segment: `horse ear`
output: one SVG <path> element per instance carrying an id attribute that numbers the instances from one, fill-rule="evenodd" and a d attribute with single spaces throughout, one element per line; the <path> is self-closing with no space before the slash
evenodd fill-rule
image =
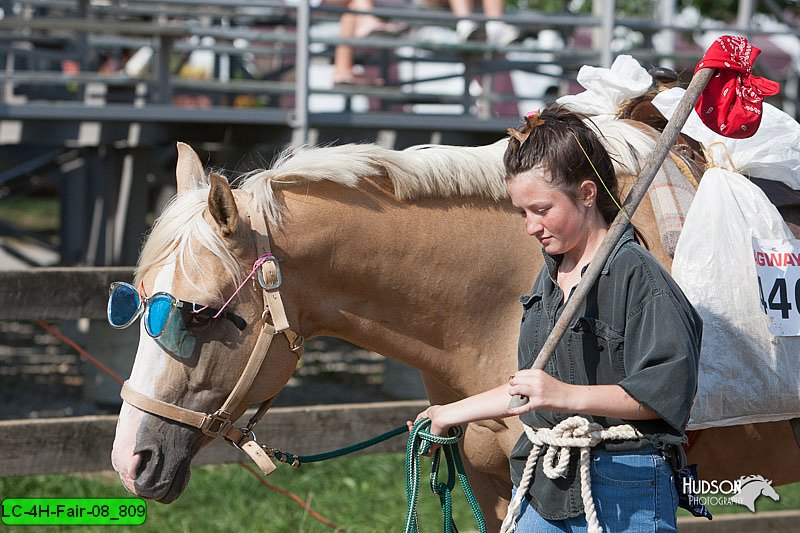
<path id="1" fill-rule="evenodd" d="M 226 179 L 218 174 L 212 173 L 210 177 L 210 188 L 208 200 L 208 204 L 209 212 L 217 224 L 222 234 L 225 236 L 231 235 L 236 231 L 239 217 L 237 208 L 232 191 Z"/>
<path id="2" fill-rule="evenodd" d="M 177 187 L 177 191 L 179 195 L 188 190 L 198 188 L 206 182 L 204 169 L 200 160 L 196 153 L 189 145 L 182 142 L 177 142 L 178 158 L 176 169 Z"/>

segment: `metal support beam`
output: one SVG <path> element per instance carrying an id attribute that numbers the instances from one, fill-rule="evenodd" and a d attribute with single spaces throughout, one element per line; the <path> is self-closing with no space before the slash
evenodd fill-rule
<path id="1" fill-rule="evenodd" d="M 159 47 L 157 57 L 157 65 L 155 70 L 156 76 L 155 82 L 157 87 L 158 103 L 165 104 L 171 103 L 172 95 L 172 89 L 170 79 L 170 59 L 172 50 L 173 38 L 168 36 L 163 35 L 159 37 Z"/>
<path id="2" fill-rule="evenodd" d="M 604 0 L 596 2 L 602 7 L 600 34 L 600 66 L 604 68 L 610 68 L 611 64 L 614 60 L 614 55 L 611 51 L 611 41 L 614 36 L 614 22 L 616 15 L 617 4 L 615 0 Z"/>
<path id="3" fill-rule="evenodd" d="M 736 25 L 740 29 L 746 34 L 747 34 L 750 27 L 750 22 L 754 12 L 755 4 L 755 0 L 739 0 Z"/>
<path id="4" fill-rule="evenodd" d="M 290 125 L 293 129 L 292 145 L 296 147 L 308 143 L 309 127 L 309 111 L 308 107 L 309 101 L 309 77 L 310 55 L 309 49 L 310 11 L 309 0 L 300 0 L 297 5 L 297 29 L 295 73 L 296 78 L 295 99 L 295 108 L 291 118 Z"/>
<path id="5" fill-rule="evenodd" d="M 660 42 L 657 51 L 666 55 L 674 55 L 676 47 L 676 31 L 673 29 L 664 29 L 659 32 Z M 666 26 L 672 26 L 676 8 L 676 0 L 660 0 L 658 6 L 659 22 Z M 670 58 L 661 60 L 660 65 L 667 68 L 675 69 L 675 60 Z"/>

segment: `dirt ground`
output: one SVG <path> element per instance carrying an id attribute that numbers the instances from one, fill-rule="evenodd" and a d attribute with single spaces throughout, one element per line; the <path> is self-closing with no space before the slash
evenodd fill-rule
<path id="1" fill-rule="evenodd" d="M 86 399 L 84 389 L 86 379 L 82 372 L 84 366 L 79 355 L 70 348 L 31 322 L 0 322 L 0 419 L 46 418 L 98 414 L 116 414 L 120 404 L 102 404 Z M 384 385 L 384 373 L 387 362 L 382 356 L 337 339 L 321 337 L 308 341 L 302 363 L 278 398 L 276 406 L 328 404 L 383 401 L 419 398 L 423 396 L 413 387 L 400 393 L 395 390 L 389 391 Z"/>

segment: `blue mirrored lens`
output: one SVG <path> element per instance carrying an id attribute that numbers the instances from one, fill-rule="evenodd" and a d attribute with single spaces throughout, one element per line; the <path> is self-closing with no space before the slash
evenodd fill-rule
<path id="1" fill-rule="evenodd" d="M 147 313 L 145 315 L 145 324 L 148 334 L 153 337 L 157 337 L 163 334 L 165 328 L 169 322 L 171 313 L 176 309 L 173 304 L 174 300 L 166 294 L 157 294 L 149 301 Z"/>
<path id="2" fill-rule="evenodd" d="M 160 336 L 155 339 L 156 343 L 164 350 L 176 357 L 183 358 L 190 358 L 195 348 L 196 340 L 194 336 L 187 330 L 186 325 L 181 312 L 176 308 L 173 312 L 172 317 Z"/>
<path id="3" fill-rule="evenodd" d="M 119 284 L 114 287 L 109 297 L 109 302 L 107 312 L 109 323 L 115 327 L 123 327 L 129 324 L 133 319 L 138 311 L 141 304 L 138 292 L 132 286 L 125 284 Z"/>

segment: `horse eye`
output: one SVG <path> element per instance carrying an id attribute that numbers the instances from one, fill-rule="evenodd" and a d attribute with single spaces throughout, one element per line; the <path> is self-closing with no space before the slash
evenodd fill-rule
<path id="1" fill-rule="evenodd" d="M 190 327 L 197 327 L 205 325 L 209 323 L 211 319 L 211 315 L 200 313 L 192 313 L 189 318 L 188 325 Z"/>

